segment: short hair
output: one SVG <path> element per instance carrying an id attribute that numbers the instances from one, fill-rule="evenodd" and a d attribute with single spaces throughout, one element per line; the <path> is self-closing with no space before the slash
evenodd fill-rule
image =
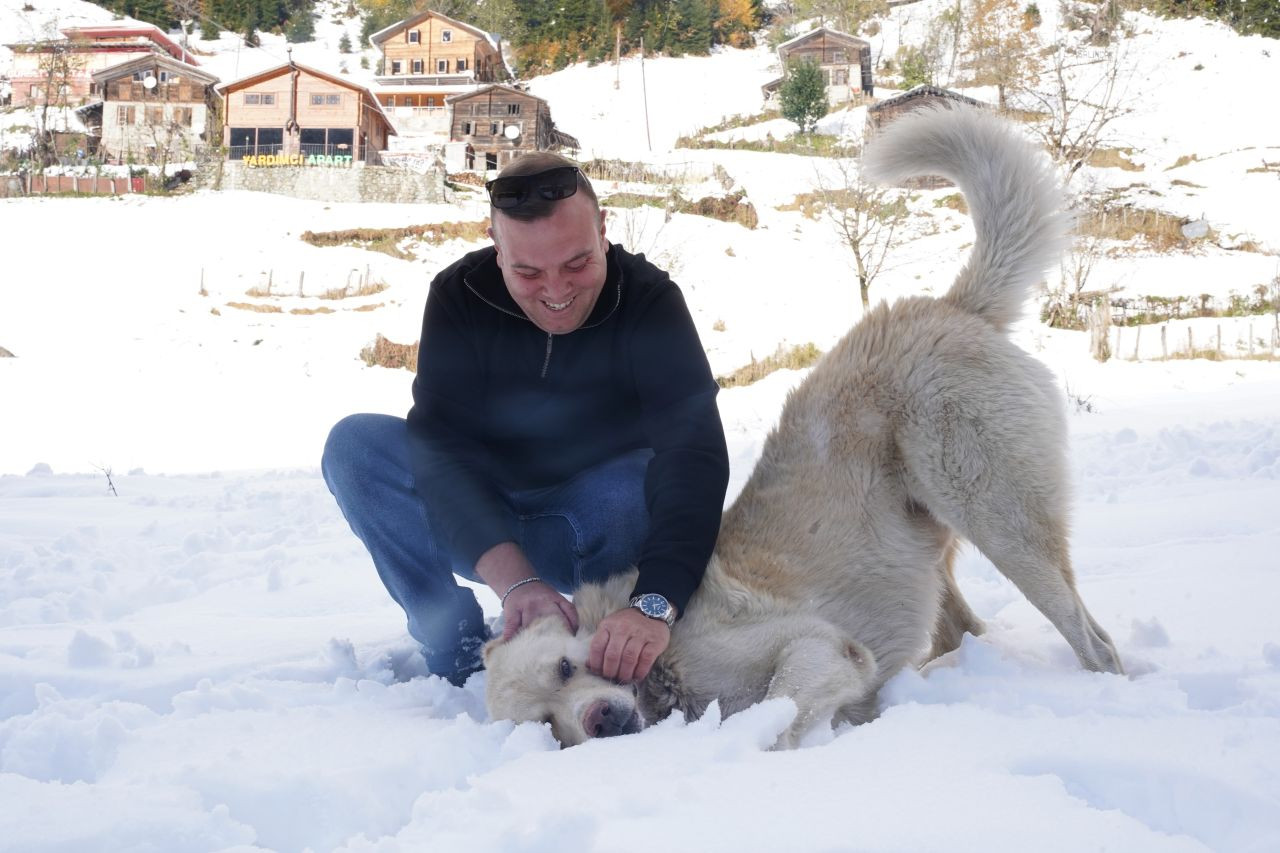
<path id="1" fill-rule="evenodd" d="M 499 174 L 498 178 L 533 175 L 555 168 L 568 166 L 577 168 L 577 192 L 588 196 L 598 211 L 599 203 L 596 193 L 578 163 L 554 152 L 540 151 L 527 153 L 512 160 Z M 499 212 L 512 219 L 529 222 L 550 216 L 559 200 L 548 200 L 534 194 L 519 206 L 499 211 L 491 205 L 490 220 Z"/>

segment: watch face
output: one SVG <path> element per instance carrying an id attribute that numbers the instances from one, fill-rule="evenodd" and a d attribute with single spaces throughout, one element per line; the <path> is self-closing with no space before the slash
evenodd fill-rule
<path id="1" fill-rule="evenodd" d="M 646 615 L 654 618 L 661 619 L 665 618 L 670 606 L 666 599 L 662 595 L 651 593 L 642 596 L 637 603 L 638 608 Z"/>

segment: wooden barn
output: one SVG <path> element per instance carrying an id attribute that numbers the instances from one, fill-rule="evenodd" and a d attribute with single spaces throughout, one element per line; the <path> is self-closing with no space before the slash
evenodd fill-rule
<path id="1" fill-rule="evenodd" d="M 784 70 L 793 62 L 814 61 L 822 71 L 827 87 L 828 104 L 858 103 L 874 94 L 870 43 L 854 36 L 824 27 L 820 27 L 779 45 L 778 54 Z M 784 78 L 780 77 L 765 84 L 761 88 L 767 100 L 777 95 Z"/>
<path id="2" fill-rule="evenodd" d="M 121 161 L 160 162 L 189 159 L 193 153 L 220 138 L 215 124 L 217 98 L 214 88 L 218 77 L 165 55 L 151 53 L 97 72 L 92 77 L 95 88 L 102 94 L 99 150 L 107 156 Z"/>
<path id="3" fill-rule="evenodd" d="M 448 101 L 452 111 L 449 141 L 467 143 L 466 168 L 478 171 L 500 170 L 515 157 L 534 151 L 569 149 L 575 151 L 580 147 L 578 140 L 556 128 L 547 101 L 519 88 L 500 84 L 492 84 L 471 92 L 450 97 Z"/>

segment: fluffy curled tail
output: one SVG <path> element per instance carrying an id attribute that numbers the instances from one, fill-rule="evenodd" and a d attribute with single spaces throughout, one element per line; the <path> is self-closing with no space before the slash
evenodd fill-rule
<path id="1" fill-rule="evenodd" d="M 976 240 L 970 258 L 944 299 L 1002 329 L 1017 319 L 1032 286 L 1069 243 L 1070 217 L 1064 212 L 1062 194 L 1044 156 L 1005 121 L 982 109 L 956 106 L 918 109 L 896 120 L 871 140 L 863 156 L 863 174 L 879 183 L 894 183 L 919 175 L 940 175 L 954 182 L 963 192 L 975 224 Z"/>

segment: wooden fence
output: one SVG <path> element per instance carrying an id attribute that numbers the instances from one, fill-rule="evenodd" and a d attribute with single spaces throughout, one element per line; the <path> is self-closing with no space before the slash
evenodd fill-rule
<path id="1" fill-rule="evenodd" d="M 145 187 L 145 177 L 75 176 L 58 175 L 54 176 L 29 174 L 20 176 L 11 176 L 9 180 L 0 182 L 0 195 L 27 195 L 64 193 L 117 195 L 131 193 L 143 192 Z"/>

